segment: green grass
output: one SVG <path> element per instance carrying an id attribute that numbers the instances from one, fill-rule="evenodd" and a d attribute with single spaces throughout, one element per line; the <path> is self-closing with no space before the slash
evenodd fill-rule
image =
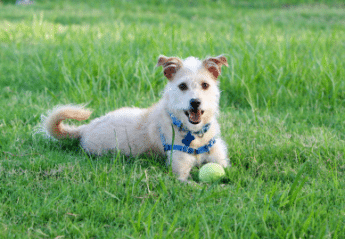
<path id="1" fill-rule="evenodd" d="M 0 238 L 255 238 L 345 238 L 345 232 L 345 143 L 345 20 L 345 10 L 342 1 L 281 0 L 247 1 L 179 1 L 172 3 L 151 0 L 141 4 L 137 1 L 103 1 L 97 4 L 90 1 L 39 1 L 29 6 L 17 6 L 4 1 L 0 8 Z M 120 154 L 89 158 L 74 141 L 46 141 L 41 135 L 33 133 L 41 114 L 58 104 L 85 103 L 94 110 L 93 119 L 119 107 L 127 106 L 148 107 L 158 100 L 166 81 L 161 70 L 154 67 L 160 54 L 185 58 L 191 55 L 202 58 L 225 53 L 230 65 L 220 76 L 222 94 L 220 122 L 233 167 L 226 171 L 227 177 L 218 184 L 202 184 L 195 186 L 181 184 L 164 165 L 164 159 L 144 156 L 129 159 Z M 192 169 L 192 178 L 198 182 L 196 169 Z"/>

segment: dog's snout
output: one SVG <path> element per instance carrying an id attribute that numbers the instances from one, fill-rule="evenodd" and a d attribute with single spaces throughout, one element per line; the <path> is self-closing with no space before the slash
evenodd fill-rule
<path id="1" fill-rule="evenodd" d="M 200 108 L 199 107 L 201 103 L 199 99 L 191 99 L 190 102 L 191 107 L 194 109 Z"/>

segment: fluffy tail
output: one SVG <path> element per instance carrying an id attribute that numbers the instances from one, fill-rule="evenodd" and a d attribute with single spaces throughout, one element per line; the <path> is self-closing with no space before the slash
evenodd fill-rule
<path id="1" fill-rule="evenodd" d="M 88 119 L 92 112 L 88 110 L 83 108 L 83 106 L 78 106 L 69 105 L 65 106 L 59 106 L 55 108 L 50 112 L 49 111 L 48 116 L 42 116 L 42 124 L 41 126 L 43 131 L 47 133 L 48 135 L 57 139 L 74 138 L 80 138 L 80 133 L 83 126 L 78 126 L 80 127 L 66 125 L 62 123 L 63 120 L 68 119 L 74 119 L 79 121 Z"/>

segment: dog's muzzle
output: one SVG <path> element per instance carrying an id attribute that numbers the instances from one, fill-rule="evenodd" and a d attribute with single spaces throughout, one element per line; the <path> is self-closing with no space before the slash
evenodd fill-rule
<path id="1" fill-rule="evenodd" d="M 184 111 L 185 114 L 188 118 L 190 123 L 193 124 L 199 124 L 201 121 L 201 116 L 203 115 L 204 111 L 199 109 L 199 107 L 201 103 L 199 99 L 191 99 L 190 102 L 190 108 L 188 111 Z"/>

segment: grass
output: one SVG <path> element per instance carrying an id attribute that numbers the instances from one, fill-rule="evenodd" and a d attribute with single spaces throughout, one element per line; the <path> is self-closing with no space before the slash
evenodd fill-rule
<path id="1" fill-rule="evenodd" d="M 345 28 L 345 12 L 341 1 L 265 1 L 177 1 L 173 5 L 163 1 L 115 1 L 103 1 L 97 4 L 87 1 L 36 1 L 35 5 L 19 6 L 4 3 L 0 8 L 0 131 L 0 238 L 270 238 L 345 238 L 344 166 L 345 114 L 345 54 L 344 50 Z M 164 159 L 144 156 L 129 159 L 120 154 L 89 158 L 74 141 L 47 141 L 40 135 L 33 133 L 41 114 L 58 104 L 85 103 L 94 110 L 93 118 L 119 107 L 128 106 L 147 107 L 157 101 L 166 82 L 160 69 L 154 68 L 158 55 L 187 57 L 191 55 L 202 58 L 223 53 L 228 57 L 229 68 L 224 69 L 220 79 L 222 92 L 220 121 L 222 128 L 222 137 L 226 140 L 232 165 L 223 181 L 217 184 L 204 184 L 194 187 L 179 183 L 164 164 Z M 196 182 L 198 169 L 193 169 L 192 176 Z"/>

